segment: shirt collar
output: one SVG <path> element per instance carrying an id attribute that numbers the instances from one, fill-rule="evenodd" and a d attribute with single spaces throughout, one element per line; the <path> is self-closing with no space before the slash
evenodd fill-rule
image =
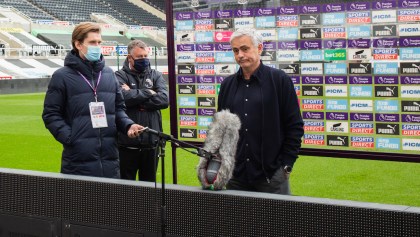
<path id="1" fill-rule="evenodd" d="M 263 73 L 263 65 L 262 60 L 260 60 L 260 64 L 259 66 L 254 72 L 251 76 L 250 80 L 255 80 L 260 83 L 262 79 Z M 243 75 L 242 68 L 240 67 L 237 73 L 237 79 L 238 81 L 242 79 L 245 80 L 243 77 Z"/>

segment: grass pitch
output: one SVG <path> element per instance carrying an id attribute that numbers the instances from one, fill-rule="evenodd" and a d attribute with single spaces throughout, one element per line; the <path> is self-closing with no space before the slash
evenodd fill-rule
<path id="1" fill-rule="evenodd" d="M 291 178 L 292 191 L 294 195 L 359 201 L 414 206 L 420 206 L 420 163 L 410 163 L 383 161 L 301 156 L 296 163 Z M 0 167 L 51 172 L 60 172 L 61 153 L 62 147 L 52 136 L 44 126 L 41 116 L 43 107 L 44 94 L 21 94 L 17 95 L 0 95 Z M 198 157 L 177 148 L 177 160 L 178 184 L 193 186 L 199 186 L 196 176 L 195 166 L 198 162 Z M 165 170 L 165 183 L 172 183 L 172 164 L 171 147 L 169 142 L 166 147 Z M 163 111 L 164 132 L 169 134 L 169 109 Z M 158 176 L 160 181 L 161 172 L 159 168 Z"/>

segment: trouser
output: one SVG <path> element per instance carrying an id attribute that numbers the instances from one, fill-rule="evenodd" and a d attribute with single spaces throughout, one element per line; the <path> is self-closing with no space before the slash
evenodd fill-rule
<path id="1" fill-rule="evenodd" d="M 287 195 L 291 195 L 290 185 L 289 183 L 289 179 L 284 170 L 282 166 L 275 172 L 269 183 L 265 180 L 254 182 L 252 184 L 243 181 L 234 177 L 230 180 L 227 185 L 227 189 L 232 190 L 252 191 L 257 192 L 265 192 L 270 193 Z"/>
<path id="2" fill-rule="evenodd" d="M 159 159 L 155 157 L 155 153 L 157 148 L 145 148 L 133 149 L 122 147 L 119 148 L 120 162 L 120 171 L 122 179 L 132 180 L 136 180 L 137 172 L 140 181 L 146 181 L 155 182 L 156 178 L 156 172 Z"/>

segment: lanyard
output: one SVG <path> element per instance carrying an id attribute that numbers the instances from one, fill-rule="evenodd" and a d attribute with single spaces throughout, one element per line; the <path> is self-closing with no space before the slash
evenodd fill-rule
<path id="1" fill-rule="evenodd" d="M 97 83 L 95 87 L 94 88 L 92 84 L 91 86 L 91 83 L 87 80 L 85 76 L 79 72 L 78 72 L 80 75 L 91 88 L 93 90 L 96 102 L 97 102 L 97 89 L 101 79 L 102 71 L 100 71 L 98 78 Z"/>

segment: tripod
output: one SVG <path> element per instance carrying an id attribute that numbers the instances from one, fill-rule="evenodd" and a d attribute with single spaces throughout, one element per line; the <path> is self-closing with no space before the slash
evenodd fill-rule
<path id="1" fill-rule="evenodd" d="M 166 134 L 148 128 L 144 128 L 145 132 L 148 132 L 157 136 L 158 140 L 157 144 L 158 156 L 161 161 L 162 185 L 161 194 L 161 229 L 162 237 L 166 237 L 166 231 L 167 221 L 166 208 L 165 185 L 165 167 L 164 169 L 165 161 L 165 145 L 167 141 L 169 141 L 176 146 L 179 147 L 182 145 L 197 149 L 199 151 L 197 152 L 185 149 L 187 151 L 191 153 L 207 159 L 212 159 L 212 154 L 199 147 L 193 145 L 189 143 L 181 141 L 175 138 L 171 135 Z"/>

